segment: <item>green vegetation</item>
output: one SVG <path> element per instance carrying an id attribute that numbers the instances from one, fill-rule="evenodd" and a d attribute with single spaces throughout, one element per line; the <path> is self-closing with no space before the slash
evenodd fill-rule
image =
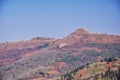
<path id="1" fill-rule="evenodd" d="M 88 64 L 84 66 L 79 67 L 76 69 L 66 74 L 61 77 L 62 79 L 60 80 L 120 80 L 120 59 L 116 60 L 118 59 L 114 58 L 108 57 L 110 58 L 105 58 L 104 61 L 90 64 Z M 109 61 L 109 65 L 108 63 Z M 87 74 L 86 72 L 87 70 Z M 86 75 L 83 75 L 84 74 Z"/>

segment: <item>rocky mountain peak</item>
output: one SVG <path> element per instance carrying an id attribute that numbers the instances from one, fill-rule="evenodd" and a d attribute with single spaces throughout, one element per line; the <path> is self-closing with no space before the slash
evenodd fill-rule
<path id="1" fill-rule="evenodd" d="M 85 35 L 89 35 L 89 32 L 84 29 L 85 28 L 80 28 L 78 29 L 74 32 L 67 36 L 69 38 L 79 38 Z"/>
<path id="2" fill-rule="evenodd" d="M 75 34 L 86 34 L 90 33 L 83 28 L 81 28 L 77 29 L 74 33 Z"/>

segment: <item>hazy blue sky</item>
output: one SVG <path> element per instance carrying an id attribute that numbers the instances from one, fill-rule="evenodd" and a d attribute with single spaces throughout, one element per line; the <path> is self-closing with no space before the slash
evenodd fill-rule
<path id="1" fill-rule="evenodd" d="M 86 29 L 91 32 L 96 33 L 102 33 L 115 34 L 120 35 L 120 0 L 0 0 L 0 42 L 5 41 L 16 41 L 29 39 L 37 36 L 44 37 L 50 37 L 61 38 L 65 36 L 79 28 L 82 27 Z"/>

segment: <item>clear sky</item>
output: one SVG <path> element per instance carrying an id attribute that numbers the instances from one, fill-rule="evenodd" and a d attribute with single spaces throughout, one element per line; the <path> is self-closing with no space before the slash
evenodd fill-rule
<path id="1" fill-rule="evenodd" d="M 93 33 L 106 33 L 111 34 L 120 35 L 120 0 L 0 0 L 0 42 L 9 41 L 13 41 L 26 40 L 30 39 L 34 37 L 48 37 L 61 38 L 66 36 L 70 33 L 81 27 L 82 27 L 89 31 Z"/>

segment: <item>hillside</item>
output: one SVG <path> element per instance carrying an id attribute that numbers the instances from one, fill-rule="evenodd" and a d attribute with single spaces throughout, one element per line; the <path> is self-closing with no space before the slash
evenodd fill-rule
<path id="1" fill-rule="evenodd" d="M 9 65 L 10 64 L 15 61 L 19 60 L 19 59 L 28 57 L 36 52 L 41 49 L 48 46 L 51 42 L 55 41 L 55 39 L 49 38 L 41 38 L 35 37 L 37 38 L 34 38 L 30 40 L 26 41 L 14 42 L 8 42 L 0 43 L 0 67 L 3 66 Z"/>
<path id="2" fill-rule="evenodd" d="M 46 78 L 46 80 L 52 79 L 55 78 L 54 80 L 57 80 L 57 77 L 60 78 L 60 76 L 69 72 L 79 67 L 79 66 L 83 66 L 89 63 L 97 62 L 104 59 L 106 57 L 113 57 L 120 58 L 120 36 L 104 34 L 94 34 L 89 32 L 84 29 L 80 28 L 82 29 L 79 29 L 67 36 L 62 39 L 44 38 L 37 37 L 27 41 L 15 42 L 8 42 L 0 43 L 0 72 L 2 76 L 1 79 L 4 80 L 25 80 L 37 78 Z"/>
<path id="3" fill-rule="evenodd" d="M 100 62 L 92 63 L 93 64 L 88 64 L 84 66 L 81 66 L 74 70 L 69 73 L 66 74 L 61 77 L 62 80 L 120 80 L 120 58 L 117 59 L 113 58 L 109 57 L 111 58 L 107 58 Z"/>

